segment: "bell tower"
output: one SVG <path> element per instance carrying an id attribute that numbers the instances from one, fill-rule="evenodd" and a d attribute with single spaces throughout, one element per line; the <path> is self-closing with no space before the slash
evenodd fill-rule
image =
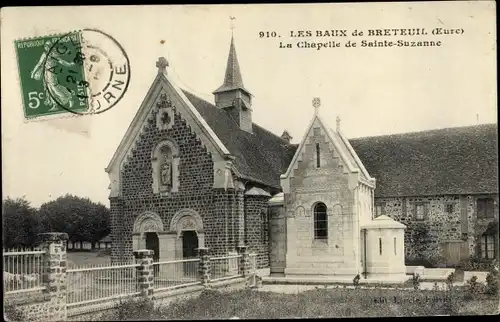
<path id="1" fill-rule="evenodd" d="M 242 130 L 252 133 L 252 114 L 251 102 L 252 96 L 248 90 L 244 88 L 240 69 L 235 48 L 233 35 L 232 34 L 224 81 L 224 83 L 212 93 L 215 95 L 215 104 L 218 108 L 225 109 Z"/>

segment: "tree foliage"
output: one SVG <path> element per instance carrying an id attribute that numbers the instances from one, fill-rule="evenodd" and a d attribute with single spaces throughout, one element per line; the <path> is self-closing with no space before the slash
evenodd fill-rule
<path id="1" fill-rule="evenodd" d="M 68 234 L 71 240 L 95 242 L 104 237 L 110 233 L 110 213 L 108 208 L 101 204 L 93 202 L 87 198 L 83 198 L 71 195 L 66 195 L 41 205 L 39 212 L 44 224 L 44 228 L 48 231 L 64 232 Z"/>
<path id="2" fill-rule="evenodd" d="M 71 195 L 66 195 L 42 204 L 39 209 L 32 207 L 29 202 L 23 199 L 12 199 L 8 198 L 2 201 L 3 211 L 3 241 L 4 247 L 8 248 L 24 246 L 34 246 L 37 241 L 37 234 L 44 232 L 64 232 L 68 234 L 71 240 L 95 242 L 106 236 L 110 233 L 110 212 L 108 208 L 102 204 L 94 202 L 87 198 L 83 198 Z"/>
<path id="3" fill-rule="evenodd" d="M 43 232 L 42 222 L 37 209 L 31 206 L 30 202 L 24 199 L 19 198 L 15 199 L 8 198 L 2 201 L 3 217 L 3 235 L 2 233 L 3 244 L 5 248 L 20 247 L 32 247 L 36 242 L 37 234 Z"/>

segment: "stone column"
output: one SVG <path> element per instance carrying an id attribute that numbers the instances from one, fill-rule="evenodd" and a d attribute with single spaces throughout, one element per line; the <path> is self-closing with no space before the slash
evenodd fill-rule
<path id="1" fill-rule="evenodd" d="M 160 262 L 173 261 L 176 259 L 176 246 L 177 232 L 158 232 L 160 248 Z M 175 281 L 178 276 L 177 272 L 179 267 L 182 267 L 182 263 L 177 264 L 160 265 L 160 277 L 169 281 Z"/>
<path id="2" fill-rule="evenodd" d="M 154 288 L 153 287 L 153 250 L 142 249 L 144 250 L 139 250 L 133 251 L 134 256 L 136 260 L 136 263 L 141 265 L 137 267 L 137 274 L 140 296 L 147 297 L 152 297 Z"/>
<path id="3" fill-rule="evenodd" d="M 53 233 L 44 233 L 38 235 L 40 242 L 40 248 L 46 252 L 43 258 L 43 274 L 42 278 L 45 288 L 44 293 L 48 294 L 50 303 L 48 310 L 48 314 L 43 316 L 45 320 L 64 321 L 67 317 L 66 301 L 67 294 L 66 277 L 67 261 L 66 244 L 69 236 L 65 233 L 51 232 Z"/>
<path id="4" fill-rule="evenodd" d="M 208 255 L 208 248 L 202 247 L 204 248 L 198 248 L 198 256 L 200 259 L 198 272 L 201 283 L 204 287 L 209 287 L 210 277 L 210 259 Z"/>
<path id="5" fill-rule="evenodd" d="M 239 258 L 238 271 L 239 275 L 246 277 L 250 275 L 251 266 L 251 262 L 247 246 L 238 246 L 237 248 L 238 254 L 242 256 Z"/>

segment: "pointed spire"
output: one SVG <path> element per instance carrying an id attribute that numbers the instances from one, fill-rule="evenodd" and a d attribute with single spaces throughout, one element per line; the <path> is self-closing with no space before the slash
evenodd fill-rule
<path id="1" fill-rule="evenodd" d="M 241 89 L 248 93 L 250 92 L 244 88 L 240 69 L 236 53 L 234 42 L 234 38 L 235 37 L 231 36 L 231 41 L 229 53 L 226 68 L 224 81 L 223 85 L 218 88 L 214 93 L 227 91 L 237 89 Z"/>

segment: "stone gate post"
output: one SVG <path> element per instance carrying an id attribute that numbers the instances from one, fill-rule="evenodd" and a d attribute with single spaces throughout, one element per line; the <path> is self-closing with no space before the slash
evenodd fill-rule
<path id="1" fill-rule="evenodd" d="M 137 268 L 137 278 L 140 296 L 147 297 L 152 297 L 154 292 L 153 281 L 153 250 L 144 249 L 142 250 L 136 250 L 132 252 L 136 260 L 136 263 L 140 265 Z"/>
<path id="2" fill-rule="evenodd" d="M 43 233 L 38 235 L 40 243 L 40 248 L 46 252 L 43 257 L 42 272 L 42 280 L 45 287 L 44 293 L 48 295 L 49 301 L 48 312 L 44 312 L 43 316 L 39 316 L 42 320 L 63 321 L 67 319 L 67 285 L 66 277 L 67 261 L 66 244 L 69 236 L 65 233 L 51 232 L 53 233 Z"/>
<path id="3" fill-rule="evenodd" d="M 198 249 L 198 255 L 200 259 L 198 271 L 200 280 L 202 285 L 205 287 L 209 287 L 211 269 L 210 259 L 208 255 L 208 248 L 202 247 Z"/>
<path id="4" fill-rule="evenodd" d="M 251 262 L 247 246 L 237 246 L 237 250 L 239 255 L 242 255 L 239 259 L 238 270 L 239 275 L 246 277 L 250 275 L 251 266 Z"/>

